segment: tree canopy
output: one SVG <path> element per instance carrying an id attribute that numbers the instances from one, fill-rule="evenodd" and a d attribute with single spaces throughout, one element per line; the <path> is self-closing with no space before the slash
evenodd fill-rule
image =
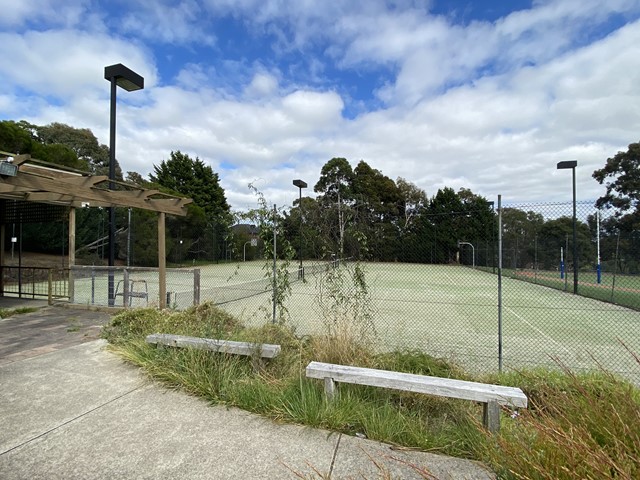
<path id="1" fill-rule="evenodd" d="M 618 226 L 627 231 L 631 231 L 640 228 L 640 143 L 631 143 L 626 152 L 619 152 L 614 156 L 607 159 L 604 167 L 593 172 L 593 177 L 601 184 L 606 184 L 606 193 L 597 200 L 596 206 L 600 208 L 613 208 L 617 210 Z"/>
<path id="2" fill-rule="evenodd" d="M 219 183 L 219 176 L 213 169 L 197 157 L 194 159 L 179 151 L 171 151 L 169 160 L 163 160 L 158 166 L 154 165 L 154 173 L 150 175 L 150 180 L 155 183 L 174 193 L 180 194 L 191 198 L 196 206 L 202 208 L 208 220 L 228 216 L 230 209 L 226 199 L 224 190 Z"/>
<path id="3" fill-rule="evenodd" d="M 91 173 L 96 174 L 108 175 L 109 163 L 109 149 L 105 144 L 100 144 L 91 130 L 87 128 L 75 128 L 65 124 L 59 123 L 53 123 L 43 126 L 36 126 L 35 130 L 38 139 L 43 145 L 61 144 L 71 149 L 75 154 L 79 161 L 86 163 Z M 122 179 L 122 173 L 118 164 L 116 164 L 116 178 Z"/>
<path id="4" fill-rule="evenodd" d="M 94 174 L 108 175 L 109 150 L 106 145 L 100 144 L 90 129 L 78 129 L 62 123 L 54 123 L 43 126 L 34 125 L 27 122 L 0 121 L 0 148 L 13 153 L 29 154 L 34 158 L 56 164 L 90 172 Z M 122 173 L 116 159 L 116 178 L 122 181 Z"/>

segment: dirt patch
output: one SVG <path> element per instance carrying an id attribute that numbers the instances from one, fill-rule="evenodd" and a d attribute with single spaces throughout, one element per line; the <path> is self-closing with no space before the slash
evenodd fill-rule
<path id="1" fill-rule="evenodd" d="M 5 252 L 4 261 L 4 266 L 18 266 L 20 261 L 23 268 L 24 267 L 53 268 L 69 268 L 68 255 L 58 255 L 33 252 L 22 252 L 20 259 L 18 252 L 14 252 L 13 259 L 10 250 Z M 76 258 L 75 265 L 94 265 L 107 266 L 107 260 L 96 261 L 93 259 L 89 260 L 81 258 Z M 123 266 L 126 262 L 116 259 L 115 266 Z"/>
<path id="2" fill-rule="evenodd" d="M 56 255 L 32 252 L 24 252 L 20 255 L 16 252 L 14 252 L 13 259 L 10 251 L 6 251 L 4 259 L 4 265 L 9 266 L 18 266 L 20 262 L 23 267 L 56 268 L 69 268 L 68 256 Z"/>

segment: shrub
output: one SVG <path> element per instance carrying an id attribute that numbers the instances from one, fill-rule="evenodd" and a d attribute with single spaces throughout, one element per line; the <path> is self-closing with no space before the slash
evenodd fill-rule
<path id="1" fill-rule="evenodd" d="M 103 337 L 112 343 L 116 343 L 136 338 L 142 338 L 152 333 L 163 333 L 218 338 L 227 338 L 241 329 L 241 324 L 236 318 L 210 303 L 205 303 L 198 306 L 191 307 L 183 312 L 161 311 L 151 308 L 125 310 L 112 317 L 111 321 L 104 327 L 102 333 Z"/>

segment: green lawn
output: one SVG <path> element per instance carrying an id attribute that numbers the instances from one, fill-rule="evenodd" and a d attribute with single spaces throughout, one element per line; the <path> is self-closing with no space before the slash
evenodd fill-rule
<path id="1" fill-rule="evenodd" d="M 628 307 L 640 311 L 640 276 L 614 274 L 609 272 L 601 274 L 601 283 L 597 283 L 597 277 L 595 272 L 579 272 L 578 279 L 578 294 L 584 296 Z M 559 273 L 550 271 L 518 270 L 504 269 L 503 275 L 565 291 L 573 292 L 573 272 L 568 272 L 565 279 L 561 279 Z"/>

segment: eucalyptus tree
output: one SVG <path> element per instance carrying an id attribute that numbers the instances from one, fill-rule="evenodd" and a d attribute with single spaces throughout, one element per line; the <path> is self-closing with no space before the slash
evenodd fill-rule
<path id="1" fill-rule="evenodd" d="M 396 246 L 399 235 L 401 196 L 400 191 L 394 181 L 369 165 L 364 161 L 360 161 L 354 170 L 353 185 L 352 189 L 354 202 L 353 206 L 354 214 L 354 230 L 359 232 L 361 238 L 366 238 L 367 244 L 367 254 L 371 257 L 378 260 L 392 260 L 396 258 Z"/>
<path id="2" fill-rule="evenodd" d="M 353 212 L 351 208 L 353 201 L 353 185 L 354 173 L 352 167 L 345 158 L 335 157 L 330 160 L 322 167 L 320 178 L 314 187 L 314 191 L 321 194 L 319 201 L 328 207 L 327 210 L 328 220 L 337 227 L 337 246 L 340 257 L 344 256 L 345 234 L 347 222 L 352 218 Z M 336 218 L 331 222 L 332 217 Z"/>
<path id="3" fill-rule="evenodd" d="M 513 207 L 506 207 L 502 211 L 503 263 L 505 267 L 516 268 L 534 265 L 536 257 L 536 251 L 538 239 L 542 242 L 546 242 L 544 235 L 540 233 L 545 221 L 542 214 L 532 211 L 527 211 Z"/>
<path id="4" fill-rule="evenodd" d="M 609 230 L 620 231 L 628 237 L 640 232 L 640 143 L 631 143 L 626 152 L 619 152 L 612 157 L 608 158 L 604 167 L 593 172 L 593 177 L 601 184 L 606 184 L 606 193 L 596 201 L 596 207 L 604 209 L 613 209 L 614 213 L 613 217 L 607 222 Z"/>
<path id="5" fill-rule="evenodd" d="M 407 231 L 413 223 L 417 216 L 426 205 L 428 205 L 428 197 L 426 192 L 413 183 L 401 177 L 396 178 L 396 185 L 399 191 L 400 199 L 400 210 L 402 217 L 402 222 L 400 226 L 402 231 Z"/>

